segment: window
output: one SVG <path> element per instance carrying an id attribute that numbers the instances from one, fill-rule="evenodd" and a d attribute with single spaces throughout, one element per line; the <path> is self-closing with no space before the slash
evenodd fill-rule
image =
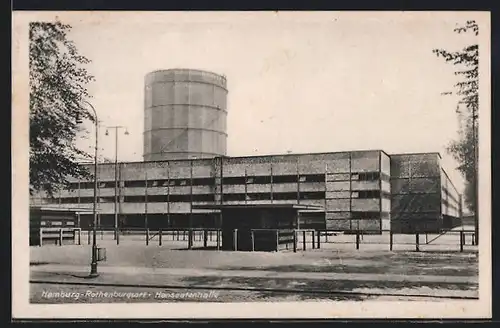
<path id="1" fill-rule="evenodd" d="M 297 182 L 297 176 L 295 175 L 276 175 L 278 176 L 273 176 L 273 183 L 292 183 Z"/>
<path id="2" fill-rule="evenodd" d="M 378 190 L 365 190 L 363 191 L 358 191 L 359 196 L 357 197 L 360 198 L 366 199 L 369 198 L 379 198 L 380 196 L 380 191 Z"/>
<path id="3" fill-rule="evenodd" d="M 353 211 L 352 214 L 352 218 L 355 219 L 376 219 L 380 218 L 380 213 L 378 212 L 359 212 Z"/>
<path id="4" fill-rule="evenodd" d="M 359 181 L 372 181 L 377 180 L 381 177 L 380 176 L 379 172 L 362 172 L 364 173 L 359 173 L 358 176 Z"/>
<path id="5" fill-rule="evenodd" d="M 323 192 L 301 192 L 300 195 L 300 199 L 306 199 L 313 200 L 324 199 L 325 197 L 325 193 Z"/>

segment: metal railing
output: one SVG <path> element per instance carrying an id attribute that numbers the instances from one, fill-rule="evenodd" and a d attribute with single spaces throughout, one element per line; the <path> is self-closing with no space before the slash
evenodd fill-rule
<path id="1" fill-rule="evenodd" d="M 218 250 L 222 248 L 222 234 L 227 234 L 225 238 L 227 244 L 224 248 L 230 250 L 259 250 L 261 243 L 273 240 L 276 246 L 274 250 L 288 250 L 296 252 L 300 249 L 304 251 L 324 248 L 325 249 L 387 250 L 391 251 L 404 250 L 426 251 L 433 249 L 444 249 L 448 251 L 478 250 L 474 242 L 474 230 L 451 230 L 441 233 L 414 233 L 410 234 L 394 233 L 388 230 L 379 231 L 352 231 L 347 233 L 331 230 L 291 229 L 233 229 L 199 228 L 187 229 L 179 228 L 158 229 L 128 228 L 119 231 L 122 242 L 138 242 L 143 243 L 147 246 L 152 244 L 161 246 L 170 243 L 187 243 L 187 249 L 203 246 L 204 248 L 212 247 Z M 98 229 L 98 240 L 113 239 L 114 228 Z M 87 229 L 88 244 L 91 243 L 91 235 Z"/>

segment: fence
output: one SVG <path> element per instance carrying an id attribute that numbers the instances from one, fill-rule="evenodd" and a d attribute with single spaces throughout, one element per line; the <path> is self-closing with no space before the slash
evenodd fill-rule
<path id="1" fill-rule="evenodd" d="M 62 246 L 65 244 L 76 244 L 81 245 L 81 228 L 39 228 L 39 247 L 47 243 Z"/>
<path id="2" fill-rule="evenodd" d="M 401 250 L 427 251 L 438 250 L 465 252 L 478 250 L 474 242 L 474 230 L 451 230 L 440 233 L 433 233 L 395 234 L 388 230 L 378 234 L 368 234 L 358 231 L 347 233 L 329 230 L 314 230 L 252 229 L 244 230 L 245 234 L 237 230 L 225 230 L 226 245 L 232 245 L 227 250 L 259 251 L 264 238 L 267 243 L 274 243 L 275 247 L 268 247 L 264 250 L 288 250 L 296 252 L 300 250 L 331 249 L 382 250 L 396 251 Z M 97 230 L 98 241 L 120 244 L 133 242 L 146 245 L 171 246 L 190 249 L 204 247 L 202 248 L 222 249 L 223 232 L 219 229 L 137 229 L 121 230 L 118 238 L 114 239 L 114 230 Z M 91 245 L 92 230 L 87 231 L 87 243 Z"/>

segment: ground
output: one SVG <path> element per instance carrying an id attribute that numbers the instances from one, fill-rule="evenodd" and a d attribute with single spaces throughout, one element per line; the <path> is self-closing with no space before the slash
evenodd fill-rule
<path id="1" fill-rule="evenodd" d="M 385 247 L 370 247 L 365 242 L 358 251 L 352 245 L 339 247 L 331 244 L 323 244 L 321 249 L 309 249 L 295 253 L 289 250 L 280 252 L 233 252 L 199 249 L 185 250 L 185 242 L 164 238 L 162 247 L 155 241 L 146 246 L 140 238 L 122 238 L 119 246 L 110 238 L 103 237 L 98 246 L 106 247 L 107 259 L 99 263 L 99 278 L 88 278 L 91 249 L 89 245 L 81 245 L 30 247 L 31 289 L 31 302 L 39 303 L 94 302 L 153 302 L 204 301 L 218 302 L 239 301 L 358 300 L 374 299 L 393 300 L 420 300 L 473 299 L 478 297 L 478 272 L 477 251 L 469 247 L 460 252 L 454 246 L 449 249 L 420 251 L 410 250 L 398 250 L 390 251 Z M 198 240 L 194 246 L 200 246 Z"/>

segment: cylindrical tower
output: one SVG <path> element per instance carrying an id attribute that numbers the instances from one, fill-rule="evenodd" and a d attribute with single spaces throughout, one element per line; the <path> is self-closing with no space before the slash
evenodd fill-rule
<path id="1" fill-rule="evenodd" d="M 147 74 L 145 78 L 144 152 L 143 156 L 145 161 L 176 159 L 209 158 L 226 155 L 227 134 L 226 130 L 227 112 L 227 86 L 225 77 L 208 71 L 188 69 L 171 69 L 155 71 Z"/>

